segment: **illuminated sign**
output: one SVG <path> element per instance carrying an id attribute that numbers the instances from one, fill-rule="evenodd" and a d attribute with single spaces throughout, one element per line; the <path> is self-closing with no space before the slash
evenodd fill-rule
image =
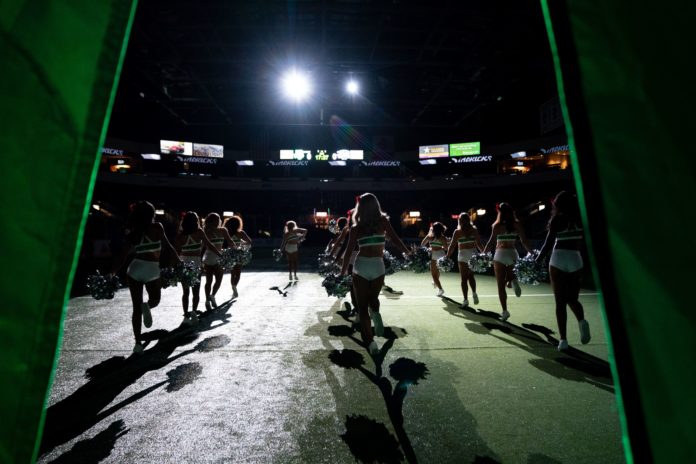
<path id="1" fill-rule="evenodd" d="M 177 156 L 176 160 L 187 163 L 202 164 L 211 164 L 216 165 L 219 160 L 215 158 L 201 157 L 188 157 L 184 158 L 184 157 Z"/>
<path id="2" fill-rule="evenodd" d="M 211 158 L 223 158 L 224 147 L 221 145 L 201 144 L 193 143 L 193 156 Z"/>
<path id="3" fill-rule="evenodd" d="M 565 151 L 569 151 L 569 145 L 558 145 L 560 146 L 555 146 L 548 148 L 541 148 L 541 152 L 545 154 L 559 152 Z"/>
<path id="4" fill-rule="evenodd" d="M 341 149 L 332 154 L 332 160 L 364 160 L 364 154 L 363 150 L 353 150 Z"/>
<path id="5" fill-rule="evenodd" d="M 464 163 L 487 162 L 492 161 L 493 157 L 492 155 L 482 155 L 478 156 L 468 156 L 460 158 L 454 158 L 450 161 L 457 164 Z"/>
<path id="6" fill-rule="evenodd" d="M 419 159 L 436 158 L 445 157 L 449 157 L 449 145 L 445 144 L 443 145 L 439 145 L 419 146 Z"/>
<path id="7" fill-rule="evenodd" d="M 381 161 L 362 161 L 361 165 L 365 166 L 370 167 L 399 167 L 401 166 L 401 162 L 397 160 L 383 160 Z"/>
<path id="8" fill-rule="evenodd" d="M 318 150 L 315 156 L 315 160 L 320 161 L 327 161 L 329 160 L 329 156 L 326 150 Z"/>
<path id="9" fill-rule="evenodd" d="M 296 149 L 293 150 L 285 149 L 280 151 L 280 160 L 312 160 L 312 154 L 310 150 Z"/>
<path id="10" fill-rule="evenodd" d="M 162 154 L 168 154 L 189 156 L 193 156 L 193 144 L 189 142 L 170 141 L 166 140 L 160 140 L 160 150 Z"/>
<path id="11" fill-rule="evenodd" d="M 449 156 L 454 157 L 480 155 L 480 142 L 468 142 L 470 143 L 465 143 L 449 144 Z"/>
<path id="12" fill-rule="evenodd" d="M 120 156 L 124 155 L 124 150 L 117 149 L 105 147 L 101 147 L 101 152 L 102 154 L 111 155 L 115 155 Z"/>
<path id="13" fill-rule="evenodd" d="M 272 166 L 308 166 L 309 162 L 308 160 L 281 160 L 279 161 L 269 160 L 267 165 Z"/>

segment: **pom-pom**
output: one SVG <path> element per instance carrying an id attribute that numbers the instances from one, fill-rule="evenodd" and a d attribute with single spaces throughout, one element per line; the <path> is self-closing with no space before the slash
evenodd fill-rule
<path id="1" fill-rule="evenodd" d="M 401 270 L 404 266 L 404 262 L 400 260 L 387 251 L 385 250 L 383 254 L 384 263 L 385 267 L 385 275 L 391 275 Z"/>
<path id="2" fill-rule="evenodd" d="M 98 270 L 97 273 L 87 277 L 87 283 L 86 285 L 89 290 L 92 297 L 97 300 L 104 299 L 113 299 L 116 290 L 121 286 L 117 276 L 113 275 L 106 275 L 108 276 L 101 275 Z"/>
<path id="3" fill-rule="evenodd" d="M 338 234 L 340 231 L 338 227 L 337 222 L 335 219 L 331 219 L 328 224 L 328 229 L 331 234 Z"/>
<path id="4" fill-rule="evenodd" d="M 485 253 L 477 253 L 473 255 L 470 259 L 468 263 L 471 270 L 476 273 L 486 273 L 492 266 L 492 256 L 490 252 Z"/>
<path id="5" fill-rule="evenodd" d="M 328 296 L 335 296 L 341 298 L 345 297 L 349 293 L 352 286 L 352 277 L 348 275 L 342 277 L 336 274 L 329 274 L 322 282 L 322 286 L 326 289 Z"/>
<path id="6" fill-rule="evenodd" d="M 337 264 L 332 256 L 325 254 L 320 254 L 318 258 L 318 271 L 320 276 L 326 277 L 331 274 L 339 274 L 341 270 L 340 266 Z"/>
<path id="7" fill-rule="evenodd" d="M 247 265 L 251 260 L 252 256 L 249 245 L 242 245 L 238 247 L 227 248 L 222 251 L 222 255 L 220 261 L 224 270 L 230 270 L 236 266 L 242 266 Z"/>
<path id="8" fill-rule="evenodd" d="M 405 263 L 406 261 L 405 268 L 410 270 L 416 273 L 422 273 L 428 271 L 430 268 L 430 262 L 431 258 L 429 249 L 425 247 L 417 247 L 411 255 L 404 255 Z"/>
<path id="9" fill-rule="evenodd" d="M 183 284 L 181 286 L 194 287 L 200 284 L 201 280 L 201 271 L 200 264 L 194 261 L 184 261 L 176 267 L 176 278 Z"/>
<path id="10" fill-rule="evenodd" d="M 283 255 L 283 253 L 281 249 L 274 249 L 273 252 L 273 258 L 274 258 L 276 262 L 280 262 L 281 259 Z"/>
<path id="11" fill-rule="evenodd" d="M 175 287 L 178 281 L 177 271 L 176 267 L 164 267 L 166 268 L 161 268 L 160 272 L 161 286 L 162 288 Z"/>
<path id="12" fill-rule="evenodd" d="M 521 283 L 531 285 L 539 285 L 540 282 L 548 279 L 548 271 L 545 263 L 537 263 L 537 259 L 539 255 L 539 250 L 534 249 L 527 255 L 517 260 L 514 266 L 514 271 L 517 278 Z"/>
<path id="13" fill-rule="evenodd" d="M 448 258 L 445 255 L 437 260 L 437 268 L 442 272 L 451 272 L 455 265 L 453 260 Z"/>

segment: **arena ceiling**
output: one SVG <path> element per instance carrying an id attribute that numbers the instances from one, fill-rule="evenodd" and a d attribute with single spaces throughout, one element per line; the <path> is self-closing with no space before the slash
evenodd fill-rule
<path id="1" fill-rule="evenodd" d="M 361 0 L 219 1 L 148 0 L 139 2 L 109 129 L 109 136 L 140 140 L 187 136 L 244 150 L 258 138 L 269 140 L 274 134 L 316 130 L 339 123 L 376 133 L 423 139 L 453 135 L 502 142 L 539 136 L 539 106 L 556 95 L 555 77 L 539 0 L 418 2 Z M 281 73 L 294 66 L 307 72 L 314 83 L 313 97 L 302 106 L 286 101 L 278 91 Z M 348 97 L 343 84 L 351 76 L 362 86 L 359 97 Z"/>

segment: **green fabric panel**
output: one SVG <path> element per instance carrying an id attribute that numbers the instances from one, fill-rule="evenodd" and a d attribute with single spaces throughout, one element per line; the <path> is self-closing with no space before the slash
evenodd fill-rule
<path id="1" fill-rule="evenodd" d="M 0 461 L 24 463 L 33 461 L 62 327 L 62 318 L 85 217 L 86 203 L 90 200 L 99 146 L 103 139 L 122 57 L 126 32 L 132 19 L 134 2 L 127 0 L 77 0 L 65 2 L 7 0 L 0 3 L 0 55 L 4 64 L 0 76 L 0 110 L 3 160 L 6 167 L 0 187 L 3 209 L 0 225 L 4 270 L 0 288 L 4 303 L 0 315 Z"/>
<path id="2" fill-rule="evenodd" d="M 568 0 L 567 4 L 573 40 L 579 59 L 582 91 L 597 161 L 597 176 L 606 218 L 608 242 L 620 304 L 605 311 L 621 311 L 638 385 L 621 385 L 622 390 L 638 388 L 654 462 L 696 462 L 696 428 L 692 425 L 696 412 L 696 396 L 692 393 L 696 377 L 692 359 L 696 351 L 696 314 L 689 290 L 693 284 L 694 245 L 688 242 L 675 242 L 674 233 L 694 230 L 696 223 L 691 207 L 696 176 L 693 161 L 693 134 L 694 73 L 692 64 L 694 37 L 692 20 L 696 17 L 696 8 L 693 2 L 644 3 L 591 0 Z M 596 187 L 582 178 L 585 190 Z M 583 153 L 577 152 L 581 165 Z"/>

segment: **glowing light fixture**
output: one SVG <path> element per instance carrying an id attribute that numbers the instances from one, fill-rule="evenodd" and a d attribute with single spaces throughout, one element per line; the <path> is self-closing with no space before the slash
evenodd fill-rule
<path id="1" fill-rule="evenodd" d="M 420 211 L 409 211 L 409 217 L 414 218 L 419 218 L 421 215 Z"/>
<path id="2" fill-rule="evenodd" d="M 546 207 L 546 205 L 542 203 L 540 205 L 539 203 L 538 209 L 539 211 L 543 211 Z"/>
<path id="3" fill-rule="evenodd" d="M 155 212 L 155 214 L 161 216 L 165 214 L 165 211 L 162 209 L 156 209 Z"/>
<path id="4" fill-rule="evenodd" d="M 94 204 L 93 203 L 92 208 L 98 211 L 100 211 L 100 205 L 96 204 Z"/>
<path id="5" fill-rule="evenodd" d="M 346 91 L 351 95 L 357 95 L 359 91 L 359 85 L 355 80 L 351 80 L 346 83 Z"/>
<path id="6" fill-rule="evenodd" d="M 438 162 L 434 159 L 420 159 L 419 162 L 422 165 L 436 165 L 437 163 Z"/>
<path id="7" fill-rule="evenodd" d="M 226 218 L 232 217 L 234 216 L 234 212 L 230 211 L 224 211 L 223 213 L 223 217 Z"/>
<path id="8" fill-rule="evenodd" d="M 292 70 L 285 74 L 282 80 L 282 84 L 283 90 L 286 96 L 298 102 L 305 100 L 309 95 L 311 91 L 311 86 L 308 78 L 305 74 L 301 73 L 296 70 Z"/>
<path id="9" fill-rule="evenodd" d="M 317 211 L 315 214 L 315 217 L 322 218 L 328 217 L 328 213 L 326 212 Z"/>
<path id="10" fill-rule="evenodd" d="M 253 166 L 254 164 L 253 160 L 236 160 L 236 164 L 239 166 Z"/>
<path id="11" fill-rule="evenodd" d="M 482 216 L 486 214 L 486 209 L 480 208 L 481 209 L 477 209 L 476 212 L 478 216 Z"/>

